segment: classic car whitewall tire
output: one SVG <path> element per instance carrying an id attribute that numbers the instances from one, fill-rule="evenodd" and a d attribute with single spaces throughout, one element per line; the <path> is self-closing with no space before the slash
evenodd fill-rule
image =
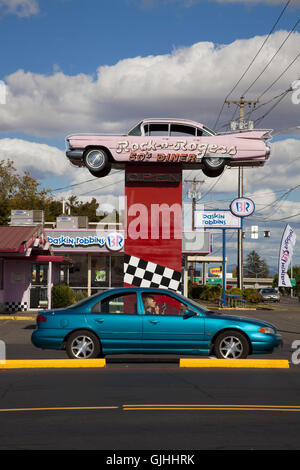
<path id="1" fill-rule="evenodd" d="M 111 163 L 109 159 L 108 154 L 104 149 L 100 148 L 99 149 L 95 148 L 92 148 L 85 151 L 83 157 L 85 165 L 93 176 L 99 176 L 97 177 L 106 176 L 110 172 L 111 168 Z"/>
<path id="2" fill-rule="evenodd" d="M 225 166 L 225 159 L 221 158 L 211 158 L 207 157 L 203 159 L 203 168 L 202 170 L 205 175 L 209 177 L 215 177 L 219 176 L 223 173 Z"/>

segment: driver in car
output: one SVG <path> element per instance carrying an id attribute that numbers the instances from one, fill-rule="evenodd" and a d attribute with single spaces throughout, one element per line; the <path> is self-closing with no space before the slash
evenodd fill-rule
<path id="1" fill-rule="evenodd" d="M 154 314 L 158 315 L 160 314 L 160 310 L 159 307 L 156 302 L 155 298 L 151 295 L 147 295 L 143 297 L 144 309 L 146 314 Z"/>

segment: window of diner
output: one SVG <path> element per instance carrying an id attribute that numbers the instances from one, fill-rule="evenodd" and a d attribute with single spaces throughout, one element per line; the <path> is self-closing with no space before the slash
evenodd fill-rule
<path id="1" fill-rule="evenodd" d="M 4 261 L 3 259 L 0 259 L 0 290 L 3 290 L 3 283 L 4 285 L 3 277 Z"/>
<path id="2" fill-rule="evenodd" d="M 88 254 L 72 254 L 72 258 L 73 264 L 69 268 L 69 283 L 70 287 L 75 287 L 88 288 Z"/>
<path id="3" fill-rule="evenodd" d="M 124 279 L 124 256 L 122 255 L 112 255 L 111 258 L 111 287 L 123 287 Z"/>
<path id="4" fill-rule="evenodd" d="M 110 286 L 110 269 L 109 256 L 105 255 L 92 255 L 91 260 L 91 286 L 94 288 L 106 288 Z"/>

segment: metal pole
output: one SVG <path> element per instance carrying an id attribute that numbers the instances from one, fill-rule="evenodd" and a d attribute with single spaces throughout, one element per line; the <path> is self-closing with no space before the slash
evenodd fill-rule
<path id="1" fill-rule="evenodd" d="M 223 245 L 222 249 L 223 253 L 222 268 L 222 291 L 223 289 L 222 298 L 222 303 L 224 307 L 226 303 L 226 293 L 225 295 L 226 287 L 226 229 L 223 229 L 222 237 Z"/>

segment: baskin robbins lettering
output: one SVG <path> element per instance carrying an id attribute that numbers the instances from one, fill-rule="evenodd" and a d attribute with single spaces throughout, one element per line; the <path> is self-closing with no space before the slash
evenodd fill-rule
<path id="1" fill-rule="evenodd" d="M 76 247 L 81 246 L 87 247 L 89 246 L 93 246 L 98 245 L 96 246 L 104 247 L 106 243 L 106 241 L 105 237 L 90 236 L 88 237 L 71 237 L 62 235 L 56 238 L 48 236 L 48 241 L 50 245 L 55 247 L 68 246 Z"/>

